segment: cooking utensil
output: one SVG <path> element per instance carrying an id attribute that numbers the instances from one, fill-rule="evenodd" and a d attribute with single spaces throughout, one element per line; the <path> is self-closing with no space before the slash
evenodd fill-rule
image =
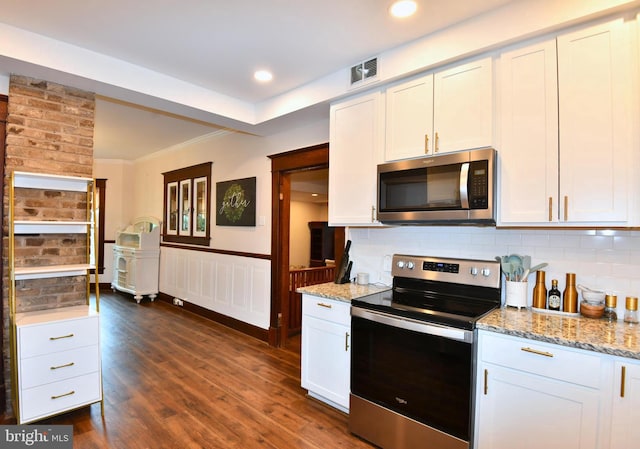
<path id="1" fill-rule="evenodd" d="M 536 265 L 533 267 L 526 269 L 525 270 L 521 278 L 522 281 L 526 280 L 528 276 L 531 272 L 539 271 L 542 268 L 546 267 L 549 264 L 545 263 L 541 263 L 541 264 Z"/>

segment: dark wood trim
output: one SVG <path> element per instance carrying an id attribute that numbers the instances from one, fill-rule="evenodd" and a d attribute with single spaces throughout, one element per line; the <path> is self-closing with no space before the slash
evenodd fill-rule
<path id="1" fill-rule="evenodd" d="M 0 151 L 0 179 L 4 180 L 0 184 L 0 198 L 4 198 L 5 159 L 6 147 L 6 127 L 8 112 L 8 95 L 0 95 L 0 140 L 2 151 Z M 5 414 L 7 409 L 6 398 L 6 386 L 4 368 L 4 364 L 0 362 L 0 415 Z M 0 307 L 0 334 L 0 347 L 5 348 L 4 321 L 3 307 Z M 4 260 L 3 245 L 0 245 L 0 273 L 4 273 Z M 4 223 L 4 216 L 5 210 L 3 206 L 0 210 L 0 223 Z M 3 277 L 0 277 L 0 291 L 4 292 L 4 282 Z"/>
<path id="2" fill-rule="evenodd" d="M 269 345 L 284 346 L 288 335 L 289 291 L 289 274 L 290 190 L 290 174 L 295 171 L 328 168 L 329 164 L 329 144 L 325 143 L 296 150 L 269 156 L 272 162 L 272 224 L 271 253 L 272 257 L 271 310 L 269 336 Z"/>
<path id="3" fill-rule="evenodd" d="M 183 301 L 183 307 L 175 306 L 172 303 L 173 297 L 164 293 L 160 292 L 156 298 L 161 301 L 188 311 L 221 324 L 225 326 L 268 343 L 268 337 L 269 331 L 239 320 L 202 307 L 191 303 L 187 301 Z"/>
<path id="4" fill-rule="evenodd" d="M 211 196 L 212 187 L 211 184 L 211 169 L 213 162 L 203 163 L 162 173 L 164 177 L 162 236 L 163 242 L 169 242 L 180 243 L 190 245 L 196 245 L 209 246 L 211 238 L 210 234 L 211 226 L 211 206 L 213 202 Z M 207 197 L 206 224 L 205 236 L 192 236 L 195 223 L 194 216 L 190 217 L 192 221 L 190 235 L 175 235 L 167 233 L 168 220 L 167 207 L 167 187 L 169 183 L 177 182 L 178 186 L 178 202 L 179 200 L 179 190 L 181 181 L 190 180 L 191 188 L 190 199 L 190 209 L 193 210 L 194 206 L 194 198 L 195 194 L 194 179 L 206 177 L 207 187 L 206 193 Z M 178 222 L 177 226 L 180 226 Z"/>
<path id="5" fill-rule="evenodd" d="M 169 244 L 164 242 L 159 245 L 163 247 L 182 249 L 192 251 L 212 253 L 222 254 L 236 256 L 259 259 L 268 260 L 272 259 L 271 255 L 233 251 L 217 249 L 213 248 L 205 247 L 196 247 L 184 245 Z"/>
<path id="6" fill-rule="evenodd" d="M 107 179 L 100 178 L 95 180 L 98 191 L 98 203 L 99 207 L 98 224 L 98 255 L 97 266 L 98 274 L 104 274 L 104 260 L 105 254 L 104 247 L 105 239 L 104 241 L 105 227 L 106 205 L 106 185 Z"/>

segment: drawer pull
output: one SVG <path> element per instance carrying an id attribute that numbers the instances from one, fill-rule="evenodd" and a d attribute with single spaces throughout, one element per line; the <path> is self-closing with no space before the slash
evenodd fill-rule
<path id="1" fill-rule="evenodd" d="M 620 397 L 624 399 L 625 393 L 626 373 L 626 368 L 627 367 L 623 366 L 621 368 L 621 376 L 620 393 Z"/>
<path id="2" fill-rule="evenodd" d="M 350 336 L 349 332 L 345 332 L 345 352 L 347 352 L 349 348 L 349 343 L 348 345 L 349 340 L 349 336 Z"/>
<path id="3" fill-rule="evenodd" d="M 71 362 L 66 364 L 57 366 L 52 366 L 51 365 L 50 370 L 55 370 L 63 368 L 68 367 L 74 366 L 76 364 L 73 362 Z"/>
<path id="4" fill-rule="evenodd" d="M 73 333 L 70 334 L 56 337 L 50 337 L 49 340 L 52 341 L 62 339 L 75 337 Z"/>
<path id="5" fill-rule="evenodd" d="M 543 356 L 548 357 L 554 357 L 554 355 L 552 353 L 543 351 L 536 350 L 528 347 L 522 347 L 521 350 L 527 352 Z"/>
<path id="6" fill-rule="evenodd" d="M 332 308 L 332 305 L 331 304 L 321 303 L 317 303 L 318 306 L 330 309 Z"/>
<path id="7" fill-rule="evenodd" d="M 75 394 L 75 392 L 74 390 L 70 391 L 70 392 L 55 396 L 51 396 L 52 401 L 53 400 L 68 396 Z"/>

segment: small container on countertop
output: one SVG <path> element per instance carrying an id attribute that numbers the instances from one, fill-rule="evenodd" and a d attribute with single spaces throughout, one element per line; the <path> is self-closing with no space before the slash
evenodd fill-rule
<path id="1" fill-rule="evenodd" d="M 626 298 L 624 320 L 626 323 L 633 324 L 639 324 L 638 309 L 638 298 L 629 296 Z"/>
<path id="2" fill-rule="evenodd" d="M 617 321 L 617 314 L 616 310 L 617 304 L 617 295 L 607 294 L 605 297 L 605 307 L 603 315 L 603 319 L 608 320 L 606 321 L 612 322 Z"/>

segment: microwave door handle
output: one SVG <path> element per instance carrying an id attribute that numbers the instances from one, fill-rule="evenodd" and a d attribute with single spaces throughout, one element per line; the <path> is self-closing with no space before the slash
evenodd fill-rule
<path id="1" fill-rule="evenodd" d="M 462 163 L 460 171 L 459 187 L 461 206 L 462 209 L 469 209 L 468 187 L 469 171 L 470 165 L 467 161 L 467 163 Z"/>

